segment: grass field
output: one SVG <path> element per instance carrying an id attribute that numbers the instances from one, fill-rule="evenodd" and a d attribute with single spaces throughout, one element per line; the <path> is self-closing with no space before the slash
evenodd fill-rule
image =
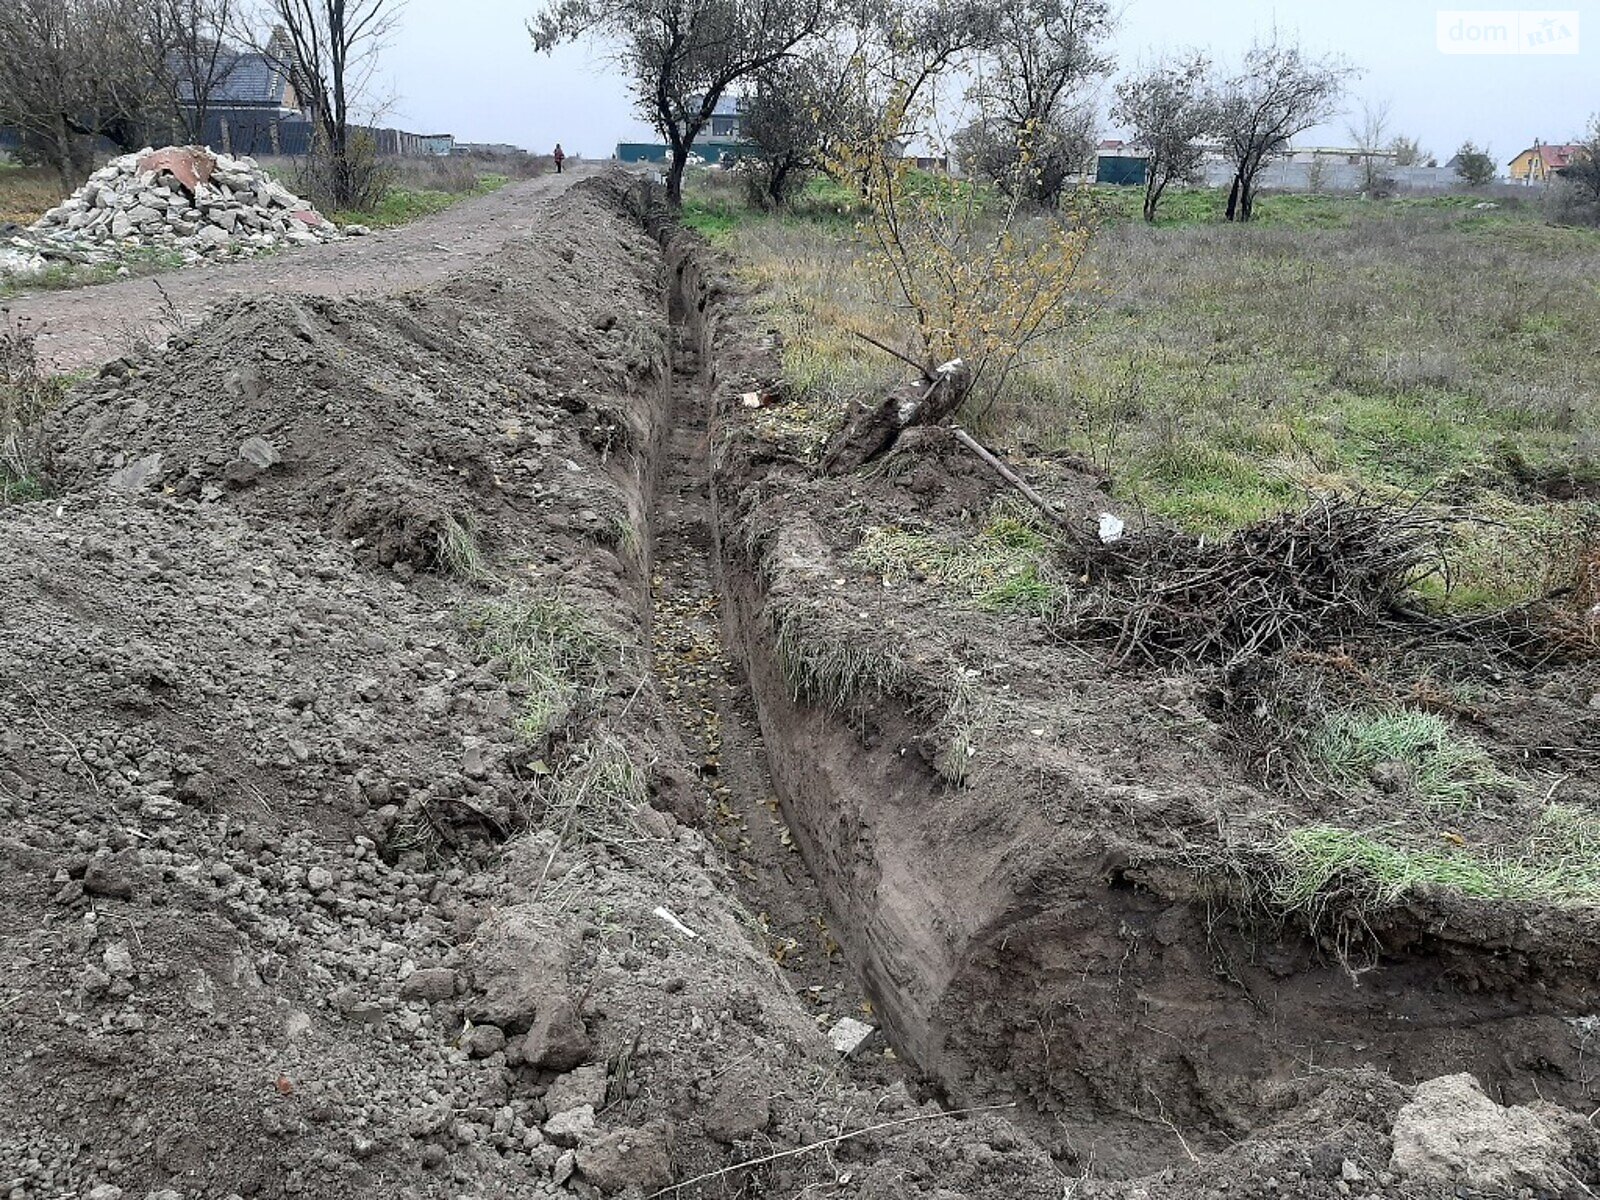
<path id="1" fill-rule="evenodd" d="M 489 194 L 511 182 L 506 175 L 487 174 L 480 177 L 469 190 L 457 192 L 428 188 L 392 187 L 372 211 L 354 210 L 339 211 L 332 214 L 332 218 L 338 225 L 363 224 L 371 228 L 386 228 L 402 225 L 448 208 L 472 196 Z"/>
<path id="2" fill-rule="evenodd" d="M 1460 543 L 1447 601 L 1458 610 L 1493 607 L 1538 595 L 1571 563 L 1576 541 L 1591 532 L 1600 488 L 1600 374 L 1585 347 L 1600 345 L 1600 232 L 1545 224 L 1537 207 L 1512 202 L 1485 209 L 1476 195 L 1378 201 L 1328 196 L 1266 196 L 1249 227 L 1220 223 L 1221 194 L 1190 190 L 1171 197 L 1162 224 L 1145 226 L 1133 190 L 1097 188 L 1087 200 L 1102 222 L 1089 257 L 1098 280 L 1075 331 L 1022 371 L 989 412 L 966 417 L 1001 445 L 1078 453 L 1108 471 L 1123 502 L 1198 534 L 1217 536 L 1303 501 L 1308 490 L 1356 490 L 1447 505 L 1460 519 Z M 729 251 L 786 339 L 785 370 L 796 397 L 819 413 L 889 385 L 901 370 L 853 334 L 884 329 L 885 310 L 859 260 L 851 196 L 833 185 L 812 186 L 793 215 L 773 216 L 745 209 L 727 181 L 693 195 L 686 217 Z"/>
<path id="3" fill-rule="evenodd" d="M 60 182 L 55 172 L 46 169 L 23 167 L 8 160 L 0 157 L 0 223 L 30 224 L 60 200 Z"/>

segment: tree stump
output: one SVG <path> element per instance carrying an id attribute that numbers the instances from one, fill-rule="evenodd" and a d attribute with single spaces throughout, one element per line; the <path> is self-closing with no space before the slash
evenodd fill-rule
<path id="1" fill-rule="evenodd" d="M 822 465 L 825 475 L 839 475 L 858 469 L 889 451 L 904 430 L 913 426 L 939 423 L 955 412 L 965 399 L 971 386 L 971 372 L 959 358 L 937 368 L 931 375 L 902 384 L 876 405 L 855 404 L 840 431 L 834 436 L 823 456 Z"/>

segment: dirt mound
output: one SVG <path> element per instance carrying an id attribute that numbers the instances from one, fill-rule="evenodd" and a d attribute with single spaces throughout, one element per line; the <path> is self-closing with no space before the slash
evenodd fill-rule
<path id="1" fill-rule="evenodd" d="M 579 252 L 591 261 L 618 253 L 597 241 L 590 225 L 576 224 L 563 245 L 543 241 L 510 247 L 494 279 L 474 278 L 408 297 L 358 301 L 293 297 L 238 302 L 198 329 L 173 335 L 161 355 L 138 363 L 119 359 L 74 395 L 56 451 L 56 476 L 76 489 L 100 479 L 123 489 L 154 489 L 206 504 L 222 502 L 262 516 L 308 522 L 351 544 L 361 561 L 413 571 L 470 570 L 475 553 L 509 551 L 553 521 L 602 542 L 615 541 L 628 516 L 579 463 L 627 448 L 640 418 L 604 395 L 663 359 L 659 315 L 641 304 L 639 269 L 610 273 L 581 288 L 561 283 Z"/>

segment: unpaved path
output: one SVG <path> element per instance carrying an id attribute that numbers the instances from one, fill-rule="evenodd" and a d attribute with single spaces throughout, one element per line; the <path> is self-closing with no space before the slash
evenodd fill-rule
<path id="1" fill-rule="evenodd" d="M 42 363 L 59 372 L 89 369 L 143 342 L 157 342 L 221 302 L 237 297 L 289 293 L 348 295 L 365 292 L 390 293 L 437 281 L 487 257 L 510 239 L 538 228 L 546 202 L 598 168 L 590 168 L 513 183 L 490 195 L 476 197 L 402 227 L 319 247 L 288 250 L 266 257 L 201 266 L 177 272 L 60 291 L 34 293 L 12 298 L 4 306 L 34 326 Z"/>

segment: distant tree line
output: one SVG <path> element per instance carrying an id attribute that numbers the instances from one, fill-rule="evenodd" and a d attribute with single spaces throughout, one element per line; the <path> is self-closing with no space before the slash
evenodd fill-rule
<path id="1" fill-rule="evenodd" d="M 910 116 L 935 79 L 960 77 L 973 119 L 945 139 L 969 171 L 1036 206 L 1057 204 L 1068 181 L 1094 153 L 1094 90 L 1115 68 L 1107 44 L 1116 19 L 1110 0 L 790 0 L 550 0 L 528 24 L 535 46 L 543 50 L 592 36 L 612 45 L 632 82 L 642 113 L 668 143 L 667 192 L 681 204 L 683 176 L 694 144 L 731 88 L 743 93 L 754 192 L 765 204 L 780 204 L 828 158 L 828 144 L 869 126 L 893 103 Z M 1341 59 L 1316 57 L 1276 32 L 1254 43 L 1236 70 L 1220 73 L 1200 54 L 1168 59 L 1133 74 L 1118 85 L 1113 116 L 1131 129 L 1148 162 L 1145 215 L 1153 220 L 1165 189 L 1196 174 L 1205 145 L 1219 146 L 1234 166 L 1227 218 L 1250 221 L 1262 169 L 1287 151 L 1294 137 L 1334 116 L 1353 69 Z M 926 120 L 891 137 L 885 152 L 937 134 Z"/>

